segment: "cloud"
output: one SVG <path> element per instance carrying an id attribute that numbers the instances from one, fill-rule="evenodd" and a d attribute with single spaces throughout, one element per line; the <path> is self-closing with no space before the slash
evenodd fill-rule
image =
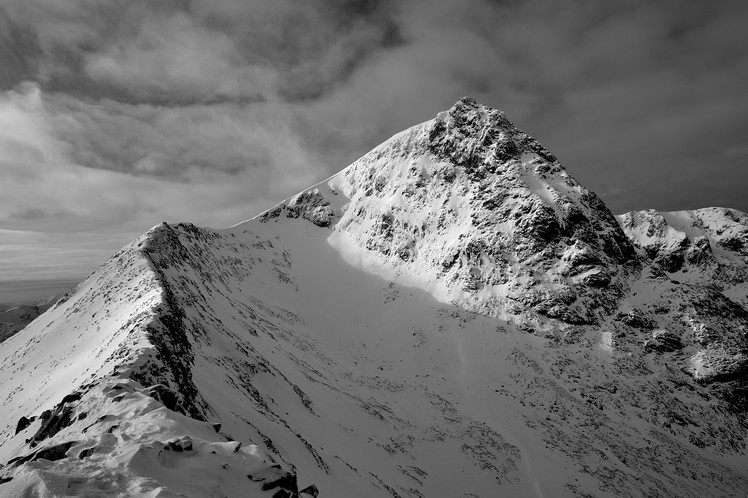
<path id="1" fill-rule="evenodd" d="M 2 282 L 14 282 L 24 280 L 40 280 L 79 279 L 89 273 L 111 255 L 112 247 L 121 247 L 132 240 L 132 234 L 91 233 L 87 232 L 49 233 L 21 230 L 12 230 L 0 229 L 0 238 L 3 242 L 0 246 L 0 290 L 3 290 Z M 6 296 L 1 302 L 13 301 Z"/>
<path id="2" fill-rule="evenodd" d="M 136 99 L 167 101 L 240 97 L 259 100 L 274 99 L 278 75 L 273 67 L 262 64 L 245 64 L 232 41 L 225 33 L 214 31 L 198 25 L 185 12 L 176 12 L 167 18 L 144 18 L 136 36 L 120 39 L 99 51 L 84 55 L 82 63 L 83 69 L 91 81 L 104 87 L 114 88 Z"/>
<path id="3" fill-rule="evenodd" d="M 348 76 L 373 53 L 400 42 L 397 27 L 389 12 L 394 11 L 393 3 L 385 1 L 293 1 L 195 0 L 191 2 L 134 0 L 122 1 L 74 0 L 62 3 L 51 0 L 10 1 L 5 16 L 9 28 L 29 35 L 15 44 L 33 45 L 38 76 L 48 89 L 113 97 L 131 102 L 174 103 L 239 99 L 267 101 L 312 98 L 332 89 L 339 80 Z"/>
<path id="4" fill-rule="evenodd" d="M 322 173 L 318 155 L 307 149 L 294 129 L 296 119 L 284 106 L 272 103 L 259 103 L 252 105 L 234 105 L 226 103 L 169 107 L 146 104 L 133 105 L 109 100 L 102 100 L 92 103 L 56 93 L 48 98 L 49 117 L 62 140 L 70 145 L 71 160 L 80 165 L 185 183 L 235 181 L 231 176 L 252 176 L 264 179 L 271 194 L 295 186 L 292 178 L 307 182 Z"/>
<path id="5" fill-rule="evenodd" d="M 313 181 L 321 173 L 302 153 L 293 138 L 284 134 L 279 123 L 268 122 L 268 128 L 255 128 L 251 121 L 244 122 L 226 112 L 218 115 L 229 136 L 212 134 L 215 130 L 212 113 L 199 109 L 182 110 L 188 115 L 151 114 L 153 109 L 116 109 L 116 120 L 108 121 L 111 109 L 82 109 L 58 102 L 50 113 L 37 87 L 24 94 L 13 92 L 0 105 L 0 124 L 11 121 L 17 125 L 5 127 L 0 133 L 0 161 L 5 182 L 23 187 L 9 190 L 0 201 L 0 219 L 6 225 L 31 224 L 48 228 L 53 225 L 75 230 L 86 224 L 98 224 L 97 229 L 109 230 L 108 225 L 126 226 L 147 218 L 156 223 L 163 217 L 174 219 L 187 215 L 202 222 L 220 219 L 219 213 L 232 212 L 241 218 L 246 215 L 235 212 L 264 198 Z M 121 118 L 132 112 L 138 126 L 147 121 L 139 113 L 144 112 L 152 118 L 151 126 L 143 130 Z M 101 167 L 104 160 L 117 161 L 120 167 L 132 163 L 124 172 Z M 244 167 L 244 161 L 256 160 L 255 168 Z M 270 158 L 268 147 L 282 151 Z M 251 150 L 246 156 L 241 156 L 244 148 Z M 238 156 L 234 163 L 229 160 L 232 155 Z M 131 155 L 127 147 L 136 149 Z M 158 175 L 149 174 L 158 169 Z"/>

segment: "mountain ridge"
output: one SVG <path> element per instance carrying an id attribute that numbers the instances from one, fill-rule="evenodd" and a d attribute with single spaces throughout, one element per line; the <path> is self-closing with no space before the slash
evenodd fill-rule
<path id="1" fill-rule="evenodd" d="M 0 432 L 3 485 L 55 495 L 54 486 L 79 482 L 96 466 L 111 469 L 109 494 L 206 495 L 196 482 L 180 488 L 171 475 L 198 461 L 214 492 L 236 497 L 282 479 L 285 492 L 299 494 L 295 476 L 317 484 L 322 496 L 489 496 L 498 493 L 531 496 L 633 495 L 643 490 L 650 496 L 714 494 L 737 497 L 748 481 L 739 459 L 745 456 L 747 338 L 746 259 L 748 216 L 733 210 L 713 209 L 674 213 L 636 212 L 615 218 L 596 195 L 572 179 L 553 155 L 495 111 L 464 98 L 436 118 L 399 133 L 339 173 L 247 221 L 223 230 L 202 229 L 189 224 L 160 224 L 116 254 L 71 295 L 0 348 L 6 418 L 16 421 L 50 409 L 15 434 L 9 421 Z M 221 481 L 222 465 L 239 465 L 225 445 L 233 439 L 257 444 L 246 456 L 255 466 Z M 136 420 L 119 435 L 105 420 Z M 220 466 L 202 449 L 224 444 Z M 140 460 L 123 454 L 154 455 L 147 473 Z M 58 403 L 64 394 L 78 392 L 81 399 Z M 94 427 L 86 412 L 104 418 Z M 44 464 L 38 452 L 59 457 Z"/>

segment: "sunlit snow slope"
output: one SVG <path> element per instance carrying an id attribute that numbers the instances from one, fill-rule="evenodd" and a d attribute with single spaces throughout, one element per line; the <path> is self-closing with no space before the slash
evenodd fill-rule
<path id="1" fill-rule="evenodd" d="M 465 98 L 433 120 L 400 133 L 335 176 L 228 230 L 208 230 L 188 224 L 158 226 L 118 253 L 68 297 L 0 347 L 3 411 L 0 439 L 1 494 L 35 490 L 39 496 L 261 496 L 355 496 L 431 497 L 438 496 L 744 496 L 748 484 L 746 380 L 748 315 L 745 284 L 748 226 L 744 213 L 718 209 L 676 213 L 635 212 L 616 219 L 597 196 L 573 180 L 550 153 L 497 112 Z"/>

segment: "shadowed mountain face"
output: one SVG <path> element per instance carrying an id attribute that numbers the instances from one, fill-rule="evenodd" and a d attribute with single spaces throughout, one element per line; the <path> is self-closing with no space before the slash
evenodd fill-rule
<path id="1" fill-rule="evenodd" d="M 17 333 L 43 313 L 65 294 L 49 296 L 46 300 L 31 304 L 27 303 L 17 304 L 0 304 L 0 343 Z"/>
<path id="2" fill-rule="evenodd" d="M 23 328 L 46 310 L 50 306 L 28 305 L 20 305 L 14 306 L 0 307 L 0 343 L 15 334 Z"/>
<path id="3" fill-rule="evenodd" d="M 747 215 L 719 208 L 673 213 L 637 212 L 615 218 L 596 195 L 573 180 L 550 152 L 509 122 L 502 113 L 465 99 L 434 119 L 396 135 L 335 176 L 228 230 L 209 230 L 186 224 L 158 226 L 119 252 L 69 296 L 0 347 L 4 425 L 0 425 L 1 492 L 100 495 L 273 496 L 366 496 L 740 496 L 748 486 L 746 456 L 748 352 Z"/>

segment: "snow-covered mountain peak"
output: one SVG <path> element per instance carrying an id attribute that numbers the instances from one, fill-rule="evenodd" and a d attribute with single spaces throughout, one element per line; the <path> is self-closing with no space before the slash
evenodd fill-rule
<path id="1" fill-rule="evenodd" d="M 434 119 L 395 135 L 332 178 L 288 200 L 262 216 L 267 221 L 282 215 L 307 218 L 318 226 L 332 228 L 331 242 L 351 259 L 365 259 L 372 272 L 390 274 L 395 281 L 425 289 L 444 302 L 458 303 L 472 310 L 539 326 L 538 314 L 568 323 L 594 323 L 598 313 L 609 311 L 616 297 L 624 291 L 620 266 L 635 257 L 633 247 L 604 203 L 570 176 L 551 153 L 530 136 L 516 128 L 501 112 L 464 98 Z"/>
<path id="2" fill-rule="evenodd" d="M 321 497 L 528 496 L 742 496 L 748 485 L 745 463 L 748 421 L 748 215 L 720 208 L 671 213 L 639 212 L 615 218 L 598 197 L 574 180 L 551 154 L 497 111 L 465 98 L 433 119 L 397 134 L 342 171 L 248 221 L 220 231 L 184 223 L 159 225 L 120 251 L 64 299 L 0 347 L 0 494 L 44 496 L 238 496 L 313 497 Z"/>

